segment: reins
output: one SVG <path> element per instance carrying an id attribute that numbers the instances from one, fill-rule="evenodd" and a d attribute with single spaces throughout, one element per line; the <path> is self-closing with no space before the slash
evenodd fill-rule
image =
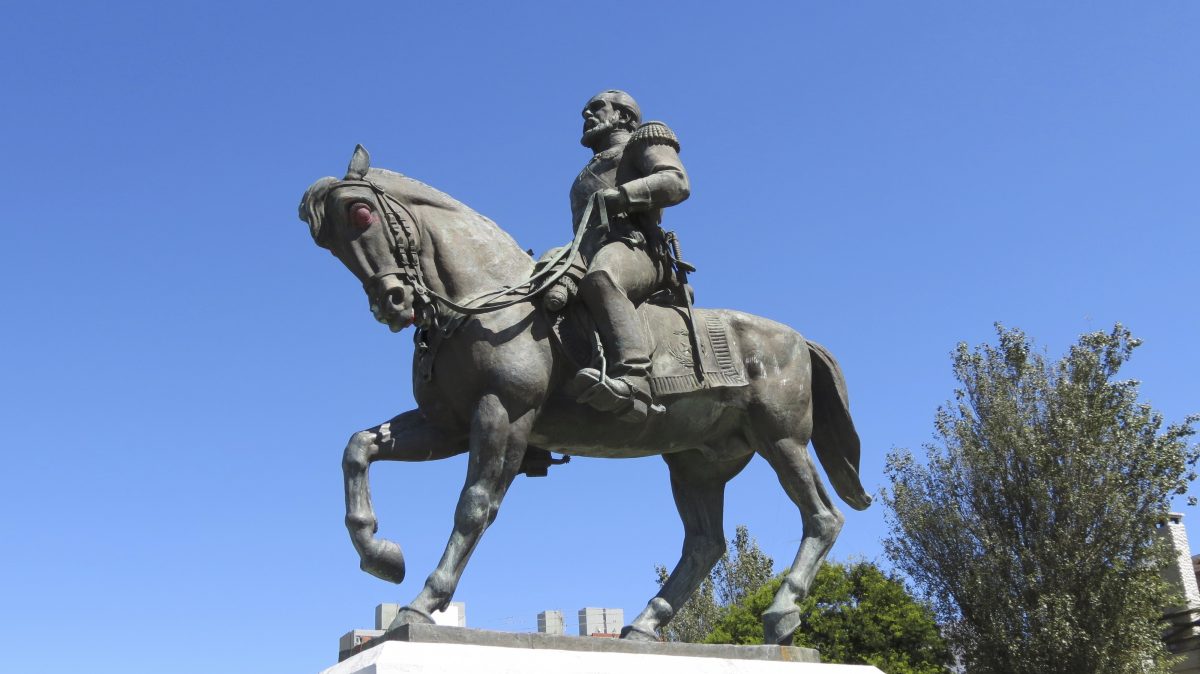
<path id="1" fill-rule="evenodd" d="M 570 244 L 562 248 L 541 270 L 516 286 L 505 286 L 476 296 L 461 305 L 432 289 L 426 281 L 420 261 L 420 251 L 415 244 L 416 234 L 410 225 L 419 226 L 411 211 L 405 205 L 374 182 L 364 178 L 360 180 L 344 180 L 341 185 L 359 185 L 371 188 L 376 194 L 383 209 L 393 255 L 399 266 L 399 271 L 386 271 L 375 274 L 366 283 L 372 284 L 387 276 L 398 275 L 409 284 L 418 298 L 436 311 L 438 305 L 465 316 L 489 313 L 527 301 L 551 286 L 561 278 L 577 260 L 584 235 L 594 206 L 598 205 L 601 226 L 607 228 L 609 224 L 606 206 L 598 191 L 589 198 Z M 501 299 L 510 295 L 514 296 L 506 300 Z M 400 210 L 409 217 L 402 217 Z M 403 250 L 400 245 L 402 239 L 404 243 Z"/>

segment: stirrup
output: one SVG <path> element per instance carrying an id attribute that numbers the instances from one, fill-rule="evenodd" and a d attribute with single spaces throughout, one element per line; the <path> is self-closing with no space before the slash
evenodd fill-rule
<path id="1" fill-rule="evenodd" d="M 584 368 L 577 373 L 567 389 L 575 393 L 577 402 L 587 404 L 598 410 L 618 414 L 619 420 L 631 423 L 638 423 L 645 420 L 652 409 L 651 398 L 644 386 L 640 387 L 625 377 L 610 378 L 603 375 L 597 368 Z"/>

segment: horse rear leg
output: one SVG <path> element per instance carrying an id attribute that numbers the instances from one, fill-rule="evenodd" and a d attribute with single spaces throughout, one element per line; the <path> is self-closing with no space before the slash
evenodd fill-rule
<path id="1" fill-rule="evenodd" d="M 754 453 L 747 448 L 732 459 L 712 459 L 699 450 L 663 455 L 670 472 L 673 496 L 684 527 L 685 535 L 680 559 L 659 592 L 636 619 L 623 631 L 622 638 L 651 641 L 657 640 L 656 631 L 669 622 L 679 608 L 688 600 L 724 553 L 726 545 L 723 527 L 723 502 L 726 483 L 742 470 Z"/>
<path id="2" fill-rule="evenodd" d="M 798 602 L 806 596 L 818 569 L 834 543 L 843 525 L 844 517 L 832 502 L 818 475 L 807 448 L 808 432 L 797 432 L 783 437 L 770 433 L 760 433 L 762 442 L 758 450 L 774 469 L 786 493 L 800 510 L 803 529 L 801 543 L 795 558 L 771 604 L 763 615 L 765 644 L 790 645 L 800 621 Z M 802 424 L 797 424 L 797 431 L 806 427 Z"/>
<path id="3" fill-rule="evenodd" d="M 494 521 L 503 498 L 520 469 L 536 411 L 517 405 L 506 406 L 496 395 L 487 394 L 477 404 L 473 415 L 469 441 L 470 453 L 466 480 L 455 511 L 453 530 L 442 557 L 417 597 L 399 612 L 389 629 L 412 623 L 432 623 L 432 612 L 445 609 L 453 596 L 469 558 L 487 527 Z"/>
<path id="4" fill-rule="evenodd" d="M 346 447 L 342 463 L 345 483 L 346 511 L 345 521 L 353 544 L 360 556 L 360 568 L 382 579 L 397 583 L 403 580 L 405 573 L 404 557 L 400 548 L 394 541 L 373 537 L 378 528 L 370 493 L 368 471 L 371 463 L 382 460 L 411 461 L 423 461 L 445 458 L 467 451 L 465 439 L 452 439 L 431 426 L 418 411 L 414 410 L 400 415 L 383 424 L 354 434 Z"/>

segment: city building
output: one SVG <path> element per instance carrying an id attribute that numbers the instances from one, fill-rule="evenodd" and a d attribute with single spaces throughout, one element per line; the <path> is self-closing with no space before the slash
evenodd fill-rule
<path id="1" fill-rule="evenodd" d="M 1200 579 L 1197 575 L 1197 561 L 1200 555 L 1192 556 L 1186 530 L 1182 522 L 1183 513 L 1170 513 L 1166 521 L 1159 528 L 1159 533 L 1167 539 L 1173 552 L 1172 563 L 1162 572 L 1165 578 L 1183 599 L 1182 605 L 1169 607 L 1163 612 L 1169 627 L 1164 631 L 1163 638 L 1170 652 L 1183 658 L 1174 667 L 1175 674 L 1200 674 Z"/>
<path id="2" fill-rule="evenodd" d="M 339 661 L 345 658 L 351 650 L 384 634 L 396 616 L 402 605 L 391 603 L 386 603 L 375 606 L 375 629 L 354 629 L 341 636 L 339 640 Z M 466 610 L 464 602 L 453 602 L 443 611 L 437 611 L 432 614 L 435 624 L 449 626 L 466 627 Z"/>
<path id="3" fill-rule="evenodd" d="M 466 610 L 464 602 L 451 602 L 444 611 L 438 611 L 431 614 L 435 624 L 439 625 L 461 627 L 466 627 Z M 375 606 L 375 629 L 385 631 L 395 618 L 402 605 L 394 603 L 386 603 Z"/>
<path id="4" fill-rule="evenodd" d="M 603 637 L 618 638 L 624 622 L 623 617 L 623 609 L 613 608 L 596 608 L 588 607 L 579 609 L 578 614 L 578 627 L 580 636 Z"/>
<path id="5" fill-rule="evenodd" d="M 538 632 L 547 634 L 560 635 L 565 635 L 564 618 L 562 612 L 558 610 L 548 610 L 542 612 L 537 615 Z"/>

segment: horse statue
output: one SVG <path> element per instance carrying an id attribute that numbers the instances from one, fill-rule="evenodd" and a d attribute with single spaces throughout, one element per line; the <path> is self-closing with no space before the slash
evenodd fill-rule
<path id="1" fill-rule="evenodd" d="M 376 537 L 377 523 L 369 491 L 368 468 L 375 461 L 429 461 L 469 453 L 467 475 L 454 514 L 452 532 L 441 559 L 415 598 L 403 608 L 389 628 L 433 621 L 431 614 L 448 606 L 471 555 L 518 473 L 545 474 L 545 466 L 574 456 L 620 458 L 661 455 L 668 466 L 674 499 L 685 529 L 681 557 L 656 596 L 622 633 L 622 638 L 651 641 L 693 593 L 724 552 L 723 505 L 725 485 L 758 453 L 773 467 L 784 490 L 799 509 L 803 529 L 798 551 L 763 619 L 765 643 L 790 645 L 801 620 L 798 607 L 845 522 L 822 482 L 807 449 L 810 439 L 836 493 L 852 508 L 863 510 L 872 503 L 858 476 L 860 444 L 849 413 L 845 383 L 839 367 L 828 351 L 785 325 L 737 311 L 697 309 L 694 330 L 706 329 L 706 348 L 733 358 L 722 366 L 737 384 L 666 388 L 658 397 L 660 409 L 640 424 L 620 423 L 561 391 L 577 370 L 555 328 L 555 318 L 535 299 L 555 274 L 543 268 L 495 223 L 438 190 L 395 172 L 370 167 L 367 152 L 357 147 L 345 179 L 322 178 L 307 189 L 299 209 L 316 242 L 333 253 L 362 283 L 375 317 L 396 332 L 416 323 L 419 338 L 414 360 L 414 396 L 419 407 L 351 436 L 343 457 L 347 527 L 364 571 L 399 584 L 406 574 L 403 554 L 397 543 Z M 646 304 L 639 308 L 649 325 L 669 325 L 661 334 L 680 335 L 679 308 Z M 686 363 L 686 336 L 662 351 Z"/>

